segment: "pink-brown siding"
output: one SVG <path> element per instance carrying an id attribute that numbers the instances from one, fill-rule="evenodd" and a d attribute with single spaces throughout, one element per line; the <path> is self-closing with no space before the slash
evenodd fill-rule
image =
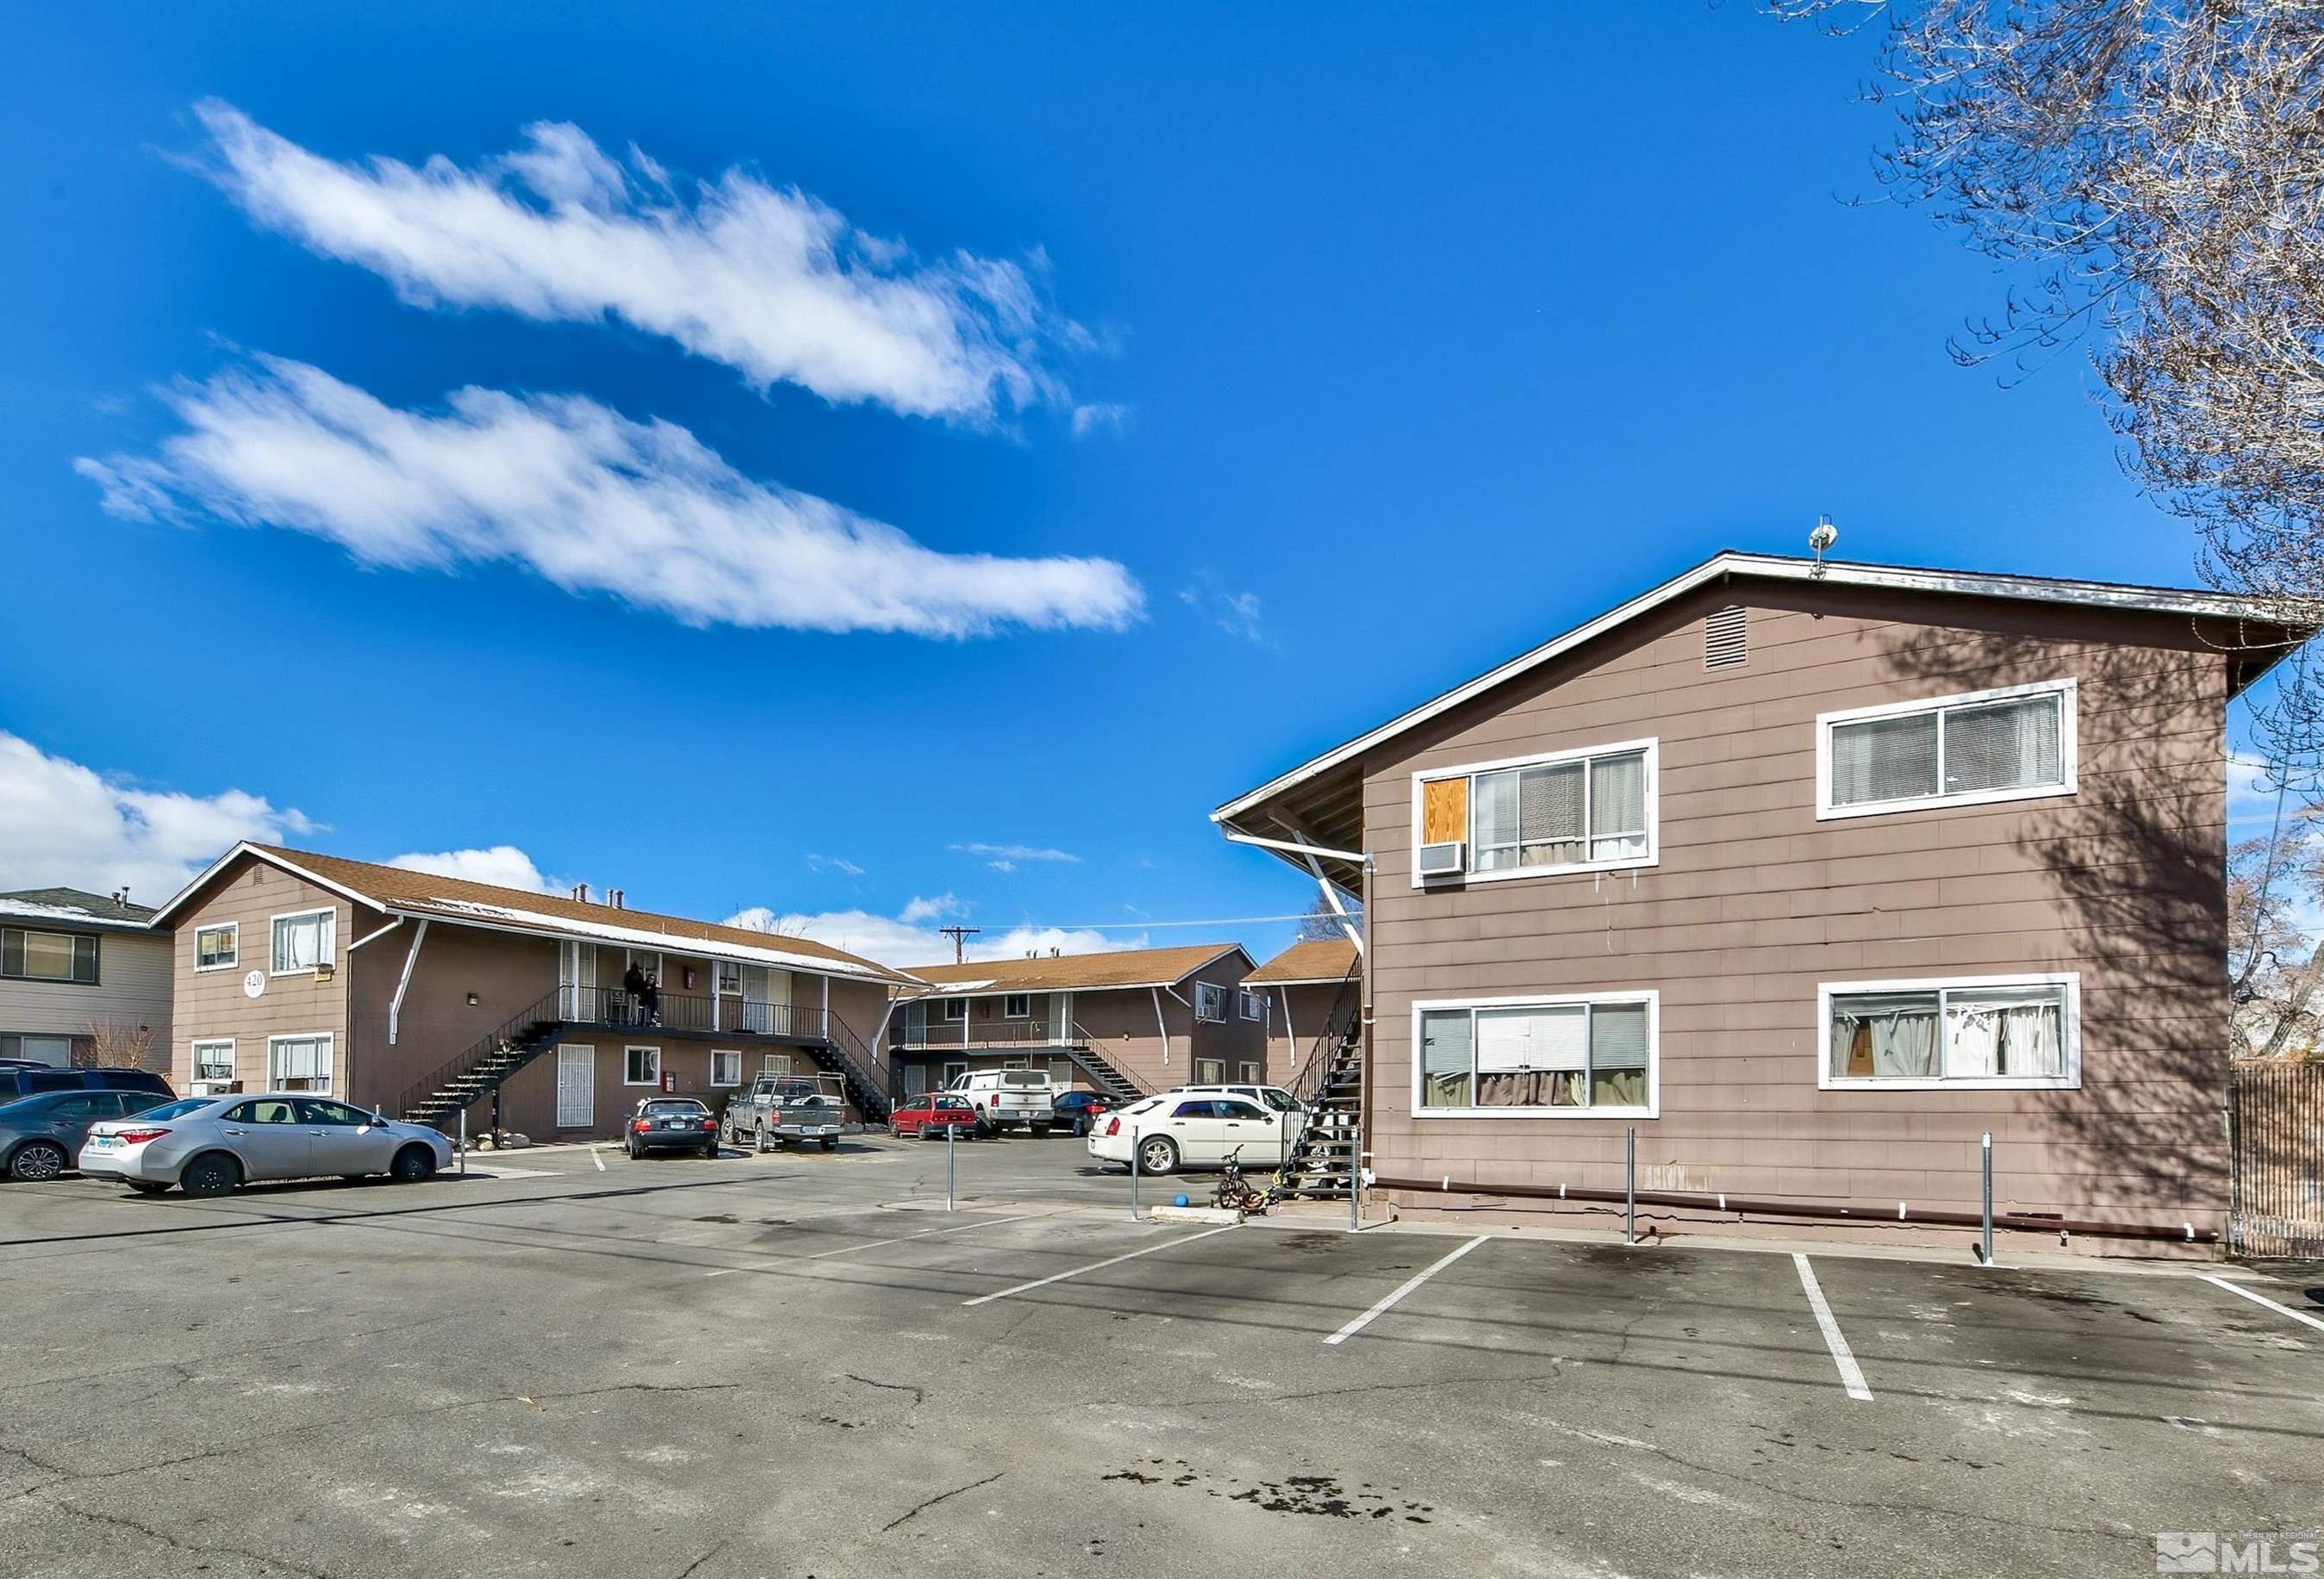
<path id="1" fill-rule="evenodd" d="M 1372 912 L 1376 1005 L 1370 1141 L 1381 1176 L 1619 1189 L 1626 1125 L 1637 1125 L 1641 1187 L 1822 1202 L 1976 1208 L 1981 1132 L 1994 1134 L 1997 1209 L 2217 1227 L 2224 1212 L 2224 727 L 2228 661 L 2179 618 L 1973 599 L 1742 582 L 1671 604 L 1392 743 L 1363 764 L 1366 844 L 1379 855 Z M 1637 870 L 1413 888 L 1413 771 L 1645 739 L 1659 743 L 1659 863 Z M 1660 994 L 1659 1116 L 1639 1119 L 1415 1117 L 1412 1006 L 1416 1000 L 1632 990 Z M 2067 678 L 2078 680 L 2079 788 L 2068 796 L 1819 821 L 1815 720 L 1820 712 Z M 1818 984 L 2037 972 L 2080 973 L 2080 1089 L 1820 1090 Z M 1738 601 L 1750 609 L 1748 662 L 1706 672 L 1702 616 Z"/>

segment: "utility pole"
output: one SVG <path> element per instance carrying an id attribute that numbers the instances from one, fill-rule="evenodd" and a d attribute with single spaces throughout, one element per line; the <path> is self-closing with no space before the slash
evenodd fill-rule
<path id="1" fill-rule="evenodd" d="M 955 944 L 955 964 L 964 963 L 964 945 L 966 937 L 981 933 L 981 928 L 956 925 L 938 928 L 939 932 L 952 937 Z"/>

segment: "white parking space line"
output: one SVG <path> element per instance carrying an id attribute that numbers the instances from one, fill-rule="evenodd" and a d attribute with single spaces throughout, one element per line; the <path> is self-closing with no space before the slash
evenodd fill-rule
<path id="1" fill-rule="evenodd" d="M 1439 1271 L 1486 1242 L 1489 1236 L 1480 1235 L 1470 1240 L 1409 1279 L 1371 1307 L 1323 1341 L 1328 1345 L 1338 1345 L 1360 1332 L 1371 1322 L 1405 1299 Z"/>
<path id="2" fill-rule="evenodd" d="M 491 1164 L 473 1169 L 468 1177 L 488 1179 L 512 1178 L 566 1178 L 569 1175 L 551 1170 L 519 1168 L 500 1164 Z"/>
<path id="3" fill-rule="evenodd" d="M 2324 1319 L 2282 1304 L 2248 1289 L 2212 1274 L 2196 1274 L 2201 1280 L 2320 1331 L 2324 1331 Z"/>
<path id="4" fill-rule="evenodd" d="M 1793 1258 L 1820 1329 L 1836 1364 L 1841 1381 L 1849 1399 L 1869 1402 L 1873 1398 L 1860 1369 L 1840 1331 L 1805 1253 L 1794 1253 Z"/>
<path id="5" fill-rule="evenodd" d="M 590 1152 L 591 1158 L 597 1170 L 602 1171 L 605 1170 L 605 1164 L 600 1152 L 597 1148 L 592 1147 Z"/>
<path id="6" fill-rule="evenodd" d="M 1148 1254 L 1235 1230 L 1240 1225 L 1228 1225 L 1128 1253 L 1047 1277 L 962 1301 L 964 1307 L 973 1307 L 1014 1296 Z"/>
<path id="7" fill-rule="evenodd" d="M 957 1233 L 975 1228 L 996 1226 L 1031 1219 L 1040 1214 L 1024 1214 L 1001 1219 L 950 1226 L 860 1244 L 844 1246 L 813 1253 L 799 1259 L 809 1261 L 852 1253 L 903 1243 L 918 1238 Z"/>

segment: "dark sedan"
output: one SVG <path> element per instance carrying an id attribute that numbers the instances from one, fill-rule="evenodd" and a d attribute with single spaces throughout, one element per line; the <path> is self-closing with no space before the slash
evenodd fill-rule
<path id="1" fill-rule="evenodd" d="M 1073 1089 L 1059 1093 L 1053 1105 L 1057 1126 L 1075 1135 L 1088 1135 L 1096 1119 L 1110 1112 L 1114 1106 L 1112 1099 L 1096 1092 L 1080 1089 Z"/>
<path id="2" fill-rule="evenodd" d="M 651 1097 L 641 1101 L 626 1127 L 625 1144 L 632 1161 L 656 1151 L 692 1151 L 708 1158 L 716 1158 L 719 1149 L 718 1121 L 702 1101 L 687 1097 Z"/>
<path id="3" fill-rule="evenodd" d="M 45 1092 L 0 1105 L 0 1171 L 12 1179 L 29 1181 L 51 1180 L 73 1165 L 92 1123 L 133 1115 L 170 1099 L 167 1090 L 73 1089 Z"/>

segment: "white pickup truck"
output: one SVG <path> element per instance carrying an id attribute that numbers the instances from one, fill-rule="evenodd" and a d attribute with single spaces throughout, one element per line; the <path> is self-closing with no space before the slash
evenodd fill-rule
<path id="1" fill-rule="evenodd" d="M 749 1088 L 736 1092 L 727 1106 L 722 1125 L 723 1139 L 729 1145 L 763 1152 L 778 1147 L 782 1142 L 818 1142 L 826 1152 L 836 1149 L 845 1116 L 844 1097 L 836 1076 L 760 1075 Z"/>
<path id="2" fill-rule="evenodd" d="M 967 1097 L 977 1110 L 980 1132 L 990 1133 L 1007 1128 L 1024 1126 L 1035 1136 L 1047 1136 L 1056 1122 L 1056 1089 L 1047 1070 L 1004 1069 L 968 1072 L 955 1077 L 945 1089 Z"/>

